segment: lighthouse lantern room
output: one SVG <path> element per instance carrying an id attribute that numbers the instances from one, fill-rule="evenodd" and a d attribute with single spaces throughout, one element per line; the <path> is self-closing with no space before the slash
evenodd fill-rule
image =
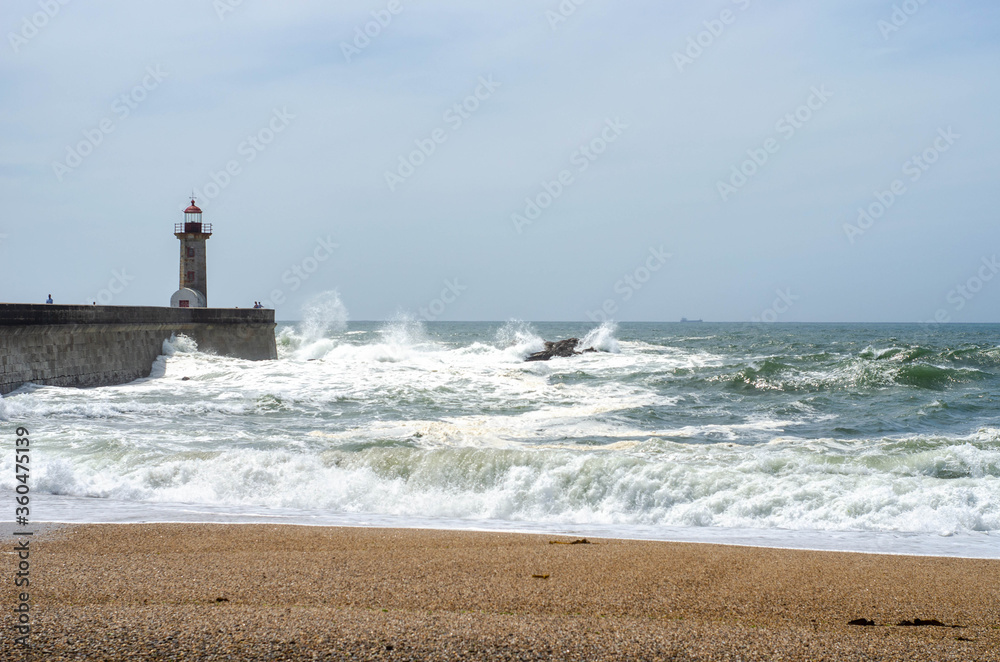
<path id="1" fill-rule="evenodd" d="M 202 212 L 192 197 L 190 206 L 184 210 L 184 222 L 175 224 L 174 233 L 180 242 L 180 266 L 179 289 L 171 298 L 171 307 L 207 307 L 207 266 L 206 243 L 212 234 L 212 226 L 202 222 Z"/>

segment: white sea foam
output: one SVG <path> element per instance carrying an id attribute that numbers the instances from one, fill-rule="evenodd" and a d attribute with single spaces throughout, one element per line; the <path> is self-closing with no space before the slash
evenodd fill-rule
<path id="1" fill-rule="evenodd" d="M 530 354 L 544 349 L 544 341 L 531 325 L 520 320 L 510 320 L 497 331 L 495 338 L 496 346 L 507 353 L 512 357 L 522 358 Z"/>
<path id="2" fill-rule="evenodd" d="M 914 531 L 941 534 L 1000 530 L 1000 481 L 996 474 L 998 451 L 958 445 L 936 454 L 913 454 L 891 459 L 874 449 L 856 454 L 818 453 L 792 441 L 774 446 L 741 447 L 733 445 L 695 446 L 654 441 L 604 451 L 477 448 L 437 449 L 414 446 L 374 446 L 358 452 L 315 448 L 218 450 L 194 455 L 187 451 L 147 456 L 129 449 L 117 459 L 46 457 L 36 469 L 37 490 L 48 493 L 102 498 L 310 509 L 319 511 L 583 524 L 693 526 L 878 531 Z M 944 466 L 966 475 L 957 486 L 935 479 Z M 13 489 L 11 466 L 4 466 L 3 488 Z M 984 464 L 992 464 L 992 476 L 975 475 Z"/>
<path id="3" fill-rule="evenodd" d="M 329 338 L 331 333 L 345 331 L 349 317 L 348 312 L 337 291 L 328 291 L 313 297 L 302 307 L 302 319 L 299 325 L 300 334 L 306 342 L 314 342 L 318 340 Z"/>
<path id="4" fill-rule="evenodd" d="M 194 353 L 199 351 L 196 341 L 184 335 L 172 334 L 170 338 L 163 341 L 161 350 L 163 355 L 168 357 L 173 356 L 179 353 Z"/>
<path id="5" fill-rule="evenodd" d="M 578 342 L 577 350 L 592 348 L 605 352 L 620 353 L 620 348 L 619 343 L 615 336 L 618 328 L 617 324 L 612 321 L 606 321 L 589 332 Z"/>

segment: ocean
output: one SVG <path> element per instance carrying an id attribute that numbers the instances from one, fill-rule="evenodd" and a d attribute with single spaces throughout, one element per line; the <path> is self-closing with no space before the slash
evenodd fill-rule
<path id="1" fill-rule="evenodd" d="M 32 519 L 71 522 L 202 521 L 353 525 L 519 531 L 897 553 L 1000 558 L 1000 325 L 833 324 L 424 322 L 405 318 L 383 323 L 345 322 L 337 304 L 309 311 L 304 322 L 278 324 L 278 361 L 250 362 L 204 354 L 184 336 L 167 341 L 150 377 L 120 386 L 89 389 L 26 386 L 0 400 L 0 413 L 13 449 L 13 423 L 32 432 Z M 527 364 L 523 358 L 548 340 L 577 336 L 600 352 Z M 12 452 L 3 454 L 0 487 L 6 496 L 15 487 Z"/>

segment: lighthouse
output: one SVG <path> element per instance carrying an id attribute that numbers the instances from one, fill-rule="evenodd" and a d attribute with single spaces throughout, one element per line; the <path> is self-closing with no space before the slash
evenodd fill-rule
<path id="1" fill-rule="evenodd" d="M 212 234 L 212 226 L 202 222 L 202 212 L 192 197 L 190 206 L 184 210 L 184 222 L 175 224 L 174 233 L 180 242 L 179 290 L 171 297 L 170 307 L 207 307 L 207 268 L 206 243 Z"/>

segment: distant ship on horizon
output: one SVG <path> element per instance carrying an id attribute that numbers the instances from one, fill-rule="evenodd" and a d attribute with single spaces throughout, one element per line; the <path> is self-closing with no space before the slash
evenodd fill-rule
<path id="1" fill-rule="evenodd" d="M 693 320 L 682 317 L 680 321 L 682 323 L 702 323 L 703 321 L 704 320 L 700 319 Z"/>

